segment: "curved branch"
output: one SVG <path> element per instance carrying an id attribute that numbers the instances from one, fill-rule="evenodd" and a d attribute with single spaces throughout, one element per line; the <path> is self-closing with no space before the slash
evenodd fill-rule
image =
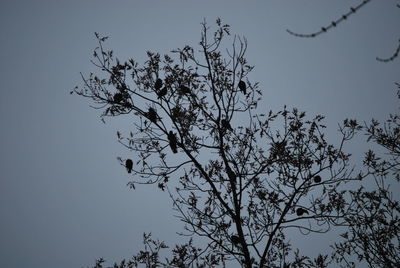
<path id="1" fill-rule="evenodd" d="M 355 7 L 351 7 L 349 12 L 343 14 L 340 18 L 333 21 L 327 26 L 323 27 L 318 31 L 308 34 L 297 33 L 287 29 L 287 32 L 292 35 L 297 37 L 308 38 L 313 38 L 325 33 L 333 28 L 334 28 L 353 14 L 365 5 L 371 1 L 372 0 L 362 0 L 364 1 Z"/>

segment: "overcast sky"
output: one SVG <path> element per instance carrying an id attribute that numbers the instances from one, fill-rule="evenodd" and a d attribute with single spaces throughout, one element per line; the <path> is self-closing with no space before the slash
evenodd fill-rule
<path id="1" fill-rule="evenodd" d="M 126 120 L 107 120 L 105 125 L 99 119 L 100 112 L 90 108 L 87 100 L 68 93 L 73 87 L 82 85 L 79 72 L 87 74 L 95 69 L 90 63 L 93 48 L 97 45 L 94 35 L 95 31 L 111 37 L 107 44 L 120 59 L 134 58 L 143 63 L 147 49 L 164 53 L 187 44 L 197 46 L 200 35 L 200 23 L 204 18 L 212 24 L 218 16 L 232 27 L 232 32 L 246 37 L 248 41 L 248 61 L 256 67 L 249 79 L 259 82 L 264 97 L 261 108 L 277 110 L 286 105 L 307 111 L 310 116 L 317 114 L 326 115 L 330 142 L 335 143 L 337 124 L 347 117 L 357 118 L 362 121 L 374 118 L 383 119 L 390 113 L 397 112 L 396 88 L 394 82 L 399 81 L 400 59 L 386 64 L 376 61 L 375 56 L 388 57 L 395 51 L 400 34 L 400 9 L 395 7 L 397 1 L 373 1 L 335 29 L 315 39 L 300 39 L 287 34 L 286 29 L 308 33 L 319 29 L 338 17 L 360 2 L 352 0 L 329 0 L 191 1 L 160 0 L 156 1 L 53 1 L 23 1 L 1 0 L 0 5 L 0 124 L 0 266 L 10 268 L 22 267 L 41 268 L 54 267 L 67 268 L 93 265 L 96 258 L 103 257 L 113 262 L 129 256 L 141 247 L 142 232 L 152 232 L 154 236 L 173 244 L 179 239 L 175 234 L 181 226 L 173 215 L 169 198 L 153 187 L 142 187 L 134 192 L 126 187 L 129 177 L 116 160 L 117 156 L 128 157 L 129 153 L 117 143 L 116 134 L 117 129 L 130 130 Z"/>

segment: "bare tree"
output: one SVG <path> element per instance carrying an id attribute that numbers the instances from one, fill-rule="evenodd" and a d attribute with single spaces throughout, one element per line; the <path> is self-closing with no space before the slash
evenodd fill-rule
<path id="1" fill-rule="evenodd" d="M 296 229 L 304 234 L 328 232 L 333 226 L 348 226 L 347 214 L 357 212 L 344 183 L 363 179 L 365 174 L 358 173 L 354 174 L 349 155 L 343 151 L 343 147 L 361 127 L 353 120 L 347 120 L 340 128 L 340 137 L 336 147 L 328 143 L 324 134 L 323 115 L 307 118 L 305 112 L 284 108 L 279 112 L 266 111 L 258 106 L 262 91 L 258 88 L 259 84 L 251 81 L 248 74 L 254 69 L 245 58 L 247 43 L 245 38 L 234 36 L 228 47 L 225 43 L 226 37 L 230 36 L 230 27 L 217 19 L 215 31 L 202 22 L 201 37 L 198 50 L 188 46 L 172 51 L 172 56 L 147 52 L 148 59 L 142 66 L 132 59 L 121 61 L 115 58 L 112 50 L 105 49 L 104 44 L 107 38 L 96 34 L 99 44 L 93 54 L 93 63 L 101 72 L 103 77 L 93 74 L 86 77 L 82 75 L 84 87 L 74 89 L 77 94 L 91 99 L 102 112 L 102 117 L 135 114 L 134 129 L 127 136 L 117 132 L 119 142 L 134 154 L 133 162 L 120 159 L 122 165 L 126 166 L 132 177 L 129 187 L 135 188 L 139 184 L 153 184 L 170 195 L 179 218 L 186 225 L 181 235 L 204 238 L 209 242 L 204 246 L 195 247 L 192 240 L 175 248 L 170 259 L 161 259 L 159 252 L 167 246 L 145 234 L 144 240 L 146 248 L 132 259 L 114 267 L 135 267 L 142 263 L 147 267 L 171 266 L 178 267 L 211 267 L 222 266 L 235 261 L 246 267 L 325 267 L 328 260 L 328 255 L 320 255 L 314 259 L 303 255 L 299 250 L 292 247 L 286 234 L 289 230 Z M 95 267 L 102 267 L 103 260 L 99 260 Z"/>

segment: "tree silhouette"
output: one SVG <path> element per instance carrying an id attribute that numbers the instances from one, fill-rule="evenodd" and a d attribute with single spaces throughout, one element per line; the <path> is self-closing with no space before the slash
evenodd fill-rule
<path id="1" fill-rule="evenodd" d="M 245 267 L 326 267 L 329 257 L 321 254 L 315 259 L 305 256 L 291 245 L 286 233 L 294 228 L 304 234 L 329 232 L 333 226 L 349 226 L 349 213 L 356 215 L 366 208 L 356 206 L 350 201 L 354 194 L 346 188 L 346 182 L 364 179 L 366 174 L 354 172 L 350 165 L 350 155 L 343 151 L 343 146 L 362 128 L 353 120 L 346 120 L 340 128 L 338 147 L 328 143 L 324 134 L 323 115 L 307 118 L 305 112 L 285 107 L 279 112 L 261 111 L 258 107 L 262 92 L 248 76 L 253 69 L 245 57 L 247 40 L 234 35 L 231 50 L 224 50 L 224 42 L 230 34 L 230 27 L 217 19 L 214 32 L 204 21 L 201 25 L 200 53 L 189 45 L 172 51 L 173 56 L 147 52 L 148 59 L 142 66 L 132 59 L 122 62 L 113 57 L 113 51 L 104 49 L 106 38 L 96 34 L 99 45 L 95 50 L 93 64 L 102 71 L 103 79 L 93 74 L 83 78 L 84 87 L 75 89 L 77 94 L 92 99 L 103 112 L 102 117 L 133 113 L 136 117 L 133 131 L 125 137 L 118 132 L 119 142 L 132 152 L 136 163 L 132 168 L 132 180 L 128 185 L 133 188 L 138 184 L 153 184 L 170 195 L 179 218 L 185 225 L 182 235 L 207 239 L 207 245 L 195 247 L 192 238 L 188 243 L 176 246 L 172 251 L 170 259 L 161 260 L 159 252 L 168 247 L 162 242 L 152 239 L 150 235 L 144 234 L 145 249 L 132 258 L 113 267 L 135 267 L 143 263 L 146 267 L 214 267 L 226 265 L 234 261 Z M 94 267 L 101 267 L 104 260 L 100 259 Z"/>

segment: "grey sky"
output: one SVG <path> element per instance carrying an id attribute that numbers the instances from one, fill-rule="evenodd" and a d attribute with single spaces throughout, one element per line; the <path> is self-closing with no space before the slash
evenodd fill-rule
<path id="1" fill-rule="evenodd" d="M 375 56 L 389 57 L 397 46 L 400 26 L 400 9 L 395 7 L 396 1 L 373 1 L 335 29 L 315 39 L 300 39 L 286 34 L 286 29 L 302 32 L 311 32 L 327 24 L 361 1 L 350 0 L 322 1 L 318 0 L 206 1 L 22 1 L 3 0 L 0 4 L 1 49 L 0 54 L 0 149 L 0 267 L 77 267 L 93 265 L 95 258 L 102 257 L 114 262 L 139 249 L 143 232 L 153 232 L 154 236 L 172 244 L 179 239 L 175 234 L 181 226 L 172 215 L 171 204 L 167 196 L 151 187 L 141 187 L 139 191 L 132 191 L 125 187 L 130 178 L 116 160 L 117 155 L 126 157 L 129 153 L 116 142 L 116 129 L 128 130 L 129 119 L 108 120 L 105 125 L 99 121 L 99 112 L 90 108 L 87 100 L 69 94 L 70 89 L 81 84 L 79 72 L 88 73 L 96 70 L 89 62 L 95 43 L 94 31 L 111 36 L 107 44 L 121 60 L 132 57 L 142 62 L 148 49 L 164 53 L 187 44 L 196 46 L 199 40 L 200 24 L 204 17 L 212 24 L 217 16 L 232 26 L 232 32 L 248 38 L 248 61 L 256 67 L 249 79 L 259 82 L 264 97 L 262 108 L 277 110 L 285 104 L 307 111 L 309 115 L 326 114 L 330 141 L 335 142 L 337 123 L 349 116 L 368 121 L 372 117 L 380 119 L 397 110 L 394 82 L 399 81 L 400 59 L 387 64 L 376 62 Z"/>

